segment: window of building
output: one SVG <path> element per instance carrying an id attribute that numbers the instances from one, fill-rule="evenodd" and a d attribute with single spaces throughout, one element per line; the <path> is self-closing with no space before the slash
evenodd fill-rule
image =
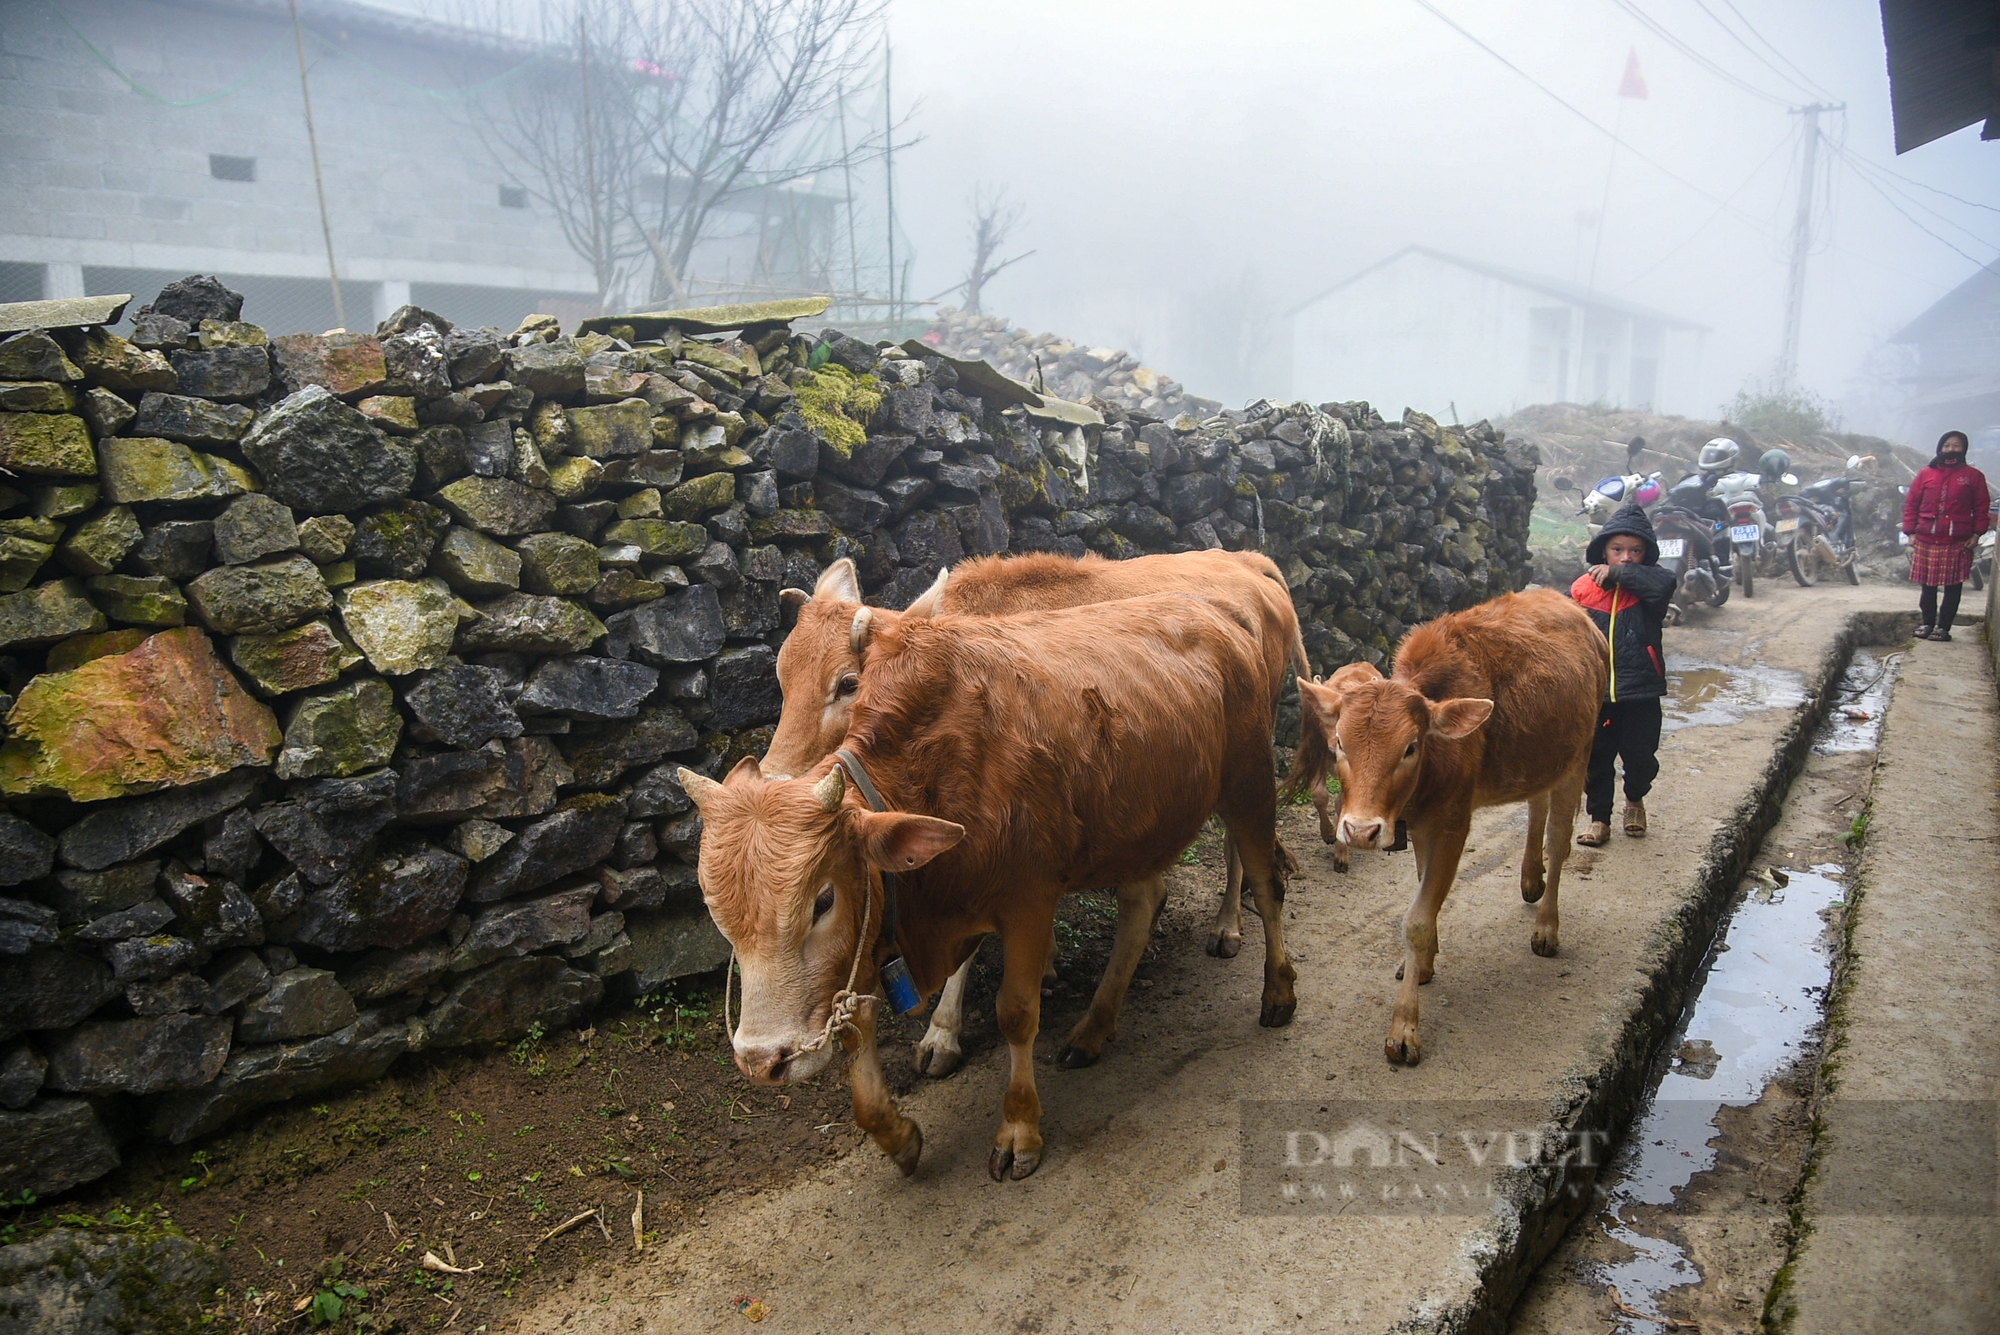
<path id="1" fill-rule="evenodd" d="M 209 160 L 212 177 L 220 180 L 250 182 L 255 180 L 256 158 L 210 153 Z"/>
<path id="2" fill-rule="evenodd" d="M 528 192 L 524 186 L 502 184 L 498 188 L 499 205 L 506 208 L 523 209 L 528 208 Z"/>

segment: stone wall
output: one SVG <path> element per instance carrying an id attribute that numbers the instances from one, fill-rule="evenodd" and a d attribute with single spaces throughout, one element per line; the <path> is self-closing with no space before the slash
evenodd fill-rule
<path id="1" fill-rule="evenodd" d="M 1317 667 L 1383 654 L 1408 624 L 1523 583 L 1533 462 L 1484 425 L 1454 432 L 1414 413 L 1389 424 L 1362 403 L 1162 417 L 1133 402 L 1048 402 L 979 364 L 765 322 L 643 319 L 567 339 L 539 316 L 513 333 L 461 329 L 407 307 L 373 333 L 266 337 L 219 284 L 188 279 L 138 315 L 130 342 L 92 328 L 15 334 L 0 350 L 0 669 L 6 733 L 0 759 L 0 1194 L 57 1192 L 111 1169 L 123 1134 L 186 1142 L 259 1105 L 377 1076 L 405 1052 L 505 1040 L 722 964 L 728 952 L 702 907 L 693 866 L 700 825 L 672 774 L 683 763 L 713 774 L 769 743 L 784 586 L 811 587 L 827 562 L 851 556 L 873 600 L 899 606 L 964 555 L 1042 550 L 1119 556 L 1218 545 L 1266 549 L 1291 580 Z"/>

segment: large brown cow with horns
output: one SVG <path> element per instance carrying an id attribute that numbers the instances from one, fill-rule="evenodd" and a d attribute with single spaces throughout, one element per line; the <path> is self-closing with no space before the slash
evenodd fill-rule
<path id="1" fill-rule="evenodd" d="M 1000 934 L 1005 962 L 997 1015 L 1011 1054 L 1011 1073 L 989 1169 L 995 1178 L 1028 1176 L 1041 1160 L 1040 1107 L 1033 1070 L 1042 969 L 1060 895 L 1094 886 L 1135 882 L 1164 873 L 1215 811 L 1233 836 L 1266 931 L 1262 1024 L 1289 1024 L 1297 1001 L 1272 876 L 1276 805 L 1271 746 L 1272 696 L 1257 640 L 1247 627 L 1206 601 L 1182 595 L 1157 595 L 1084 608 L 1014 617 L 904 618 L 876 629 L 842 749 L 879 792 L 883 809 L 873 811 L 833 759 L 797 779 L 771 781 L 747 758 L 720 784 L 684 769 L 679 777 L 704 818 L 699 877 L 713 918 L 736 950 L 743 977 L 742 1021 L 731 1035 L 738 1066 L 757 1083 L 784 1084 L 820 1070 L 836 1029 L 854 1053 L 851 1073 L 857 1121 L 906 1174 L 915 1170 L 922 1136 L 890 1099 L 876 1054 L 874 1001 L 880 964 L 901 953 L 920 996 L 939 988 L 988 931 Z M 900 877 L 894 939 L 878 942 L 884 870 Z"/>

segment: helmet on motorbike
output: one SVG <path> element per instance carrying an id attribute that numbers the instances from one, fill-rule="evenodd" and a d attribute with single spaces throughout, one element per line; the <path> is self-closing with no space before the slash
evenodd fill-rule
<path id="1" fill-rule="evenodd" d="M 1655 474 L 1645 480 L 1635 488 L 1630 498 L 1635 503 L 1645 507 L 1650 507 L 1658 503 L 1664 494 L 1660 478 Z"/>
<path id="2" fill-rule="evenodd" d="M 1740 446 L 1733 440 L 1724 436 L 1709 440 L 1700 450 L 1698 458 L 1698 469 L 1703 472 L 1724 472 L 1734 467 L 1740 455 Z"/>
<path id="3" fill-rule="evenodd" d="M 1774 448 L 1764 452 L 1759 459 L 1759 471 L 1766 484 L 1775 483 L 1791 470 L 1791 461 L 1788 452 L 1780 448 Z"/>

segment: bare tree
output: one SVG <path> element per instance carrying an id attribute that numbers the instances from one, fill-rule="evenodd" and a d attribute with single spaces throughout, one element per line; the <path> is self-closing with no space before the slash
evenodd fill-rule
<path id="1" fill-rule="evenodd" d="M 570 0 L 543 10 L 545 59 L 538 75 L 502 90 L 483 131 L 502 158 L 519 164 L 534 194 L 555 212 L 574 251 L 592 266 L 601 305 L 619 296 L 684 302 L 692 295 L 703 250 L 721 240 L 754 241 L 744 285 L 794 283 L 831 249 L 814 220 L 832 214 L 831 196 L 810 194 L 812 178 L 876 158 L 899 127 L 883 126 L 853 138 L 832 133 L 842 89 L 864 84 L 880 52 L 884 0 Z"/>
<path id="2" fill-rule="evenodd" d="M 1025 205 L 1007 200 L 1007 187 L 1003 185 L 991 191 L 978 185 L 970 202 L 973 217 L 973 248 L 971 264 L 962 287 L 965 312 L 980 314 L 984 285 L 1005 269 L 1036 252 L 1030 250 L 1004 260 L 996 259 L 1025 216 Z"/>

